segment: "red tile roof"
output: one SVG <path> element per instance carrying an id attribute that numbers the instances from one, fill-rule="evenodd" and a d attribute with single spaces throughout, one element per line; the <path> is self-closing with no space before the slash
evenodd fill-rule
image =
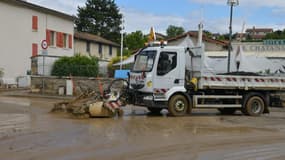
<path id="1" fill-rule="evenodd" d="M 74 34 L 74 38 L 77 39 L 85 40 L 99 43 L 110 45 L 118 47 L 120 47 L 120 45 L 116 43 L 111 41 L 99 36 L 92 34 L 84 32 L 75 32 Z"/>

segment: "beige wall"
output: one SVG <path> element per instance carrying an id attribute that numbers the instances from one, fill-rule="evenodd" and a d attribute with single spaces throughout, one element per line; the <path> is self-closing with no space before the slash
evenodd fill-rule
<path id="1" fill-rule="evenodd" d="M 32 44 L 34 43 L 38 44 L 38 53 L 42 54 L 41 43 L 42 40 L 46 39 L 46 29 L 52 29 L 57 31 L 62 32 L 68 33 L 73 35 L 73 21 L 67 20 L 43 13 L 19 6 L 11 5 L 0 1 L 0 18 L 1 22 L 0 37 L 0 45 L 1 43 L 0 52 L 0 68 L 4 68 L 5 73 L 5 77 L 9 77 L 13 78 L 19 76 L 26 75 L 27 70 L 31 70 L 31 61 L 30 57 L 32 56 Z M 65 49 L 53 47 L 48 49 L 48 55 L 61 56 L 73 56 L 73 49 Z M 32 16 L 38 16 L 38 30 L 33 32 L 32 25 Z"/>
<path id="2" fill-rule="evenodd" d="M 74 52 L 75 54 L 79 54 L 79 53 L 83 55 L 87 55 L 85 56 L 89 55 L 86 51 L 86 42 L 81 40 L 75 39 L 74 44 Z"/>
<path id="3" fill-rule="evenodd" d="M 235 54 L 238 46 L 242 46 L 242 54 L 246 55 L 247 56 L 252 56 L 266 57 L 276 59 L 284 59 L 285 57 L 285 46 L 283 45 L 264 45 L 263 42 L 233 42 L 232 45 L 234 50 L 231 52 Z M 216 57 L 214 56 L 221 57 L 225 56 L 224 57 L 228 55 L 228 51 L 226 50 L 222 51 L 208 51 L 205 53 L 209 56 Z"/>
<path id="4" fill-rule="evenodd" d="M 204 42 L 205 44 L 205 51 L 223 51 L 227 49 L 223 48 L 223 46 L 215 43 Z"/>
<path id="5" fill-rule="evenodd" d="M 75 44 L 74 52 L 77 53 L 81 53 L 83 55 L 90 56 L 88 55 L 94 56 L 100 58 L 104 60 L 110 60 L 115 57 L 117 56 L 117 52 L 118 48 L 116 47 L 112 47 L 112 54 L 110 57 L 109 52 L 109 45 L 106 45 L 102 44 L 102 56 L 99 55 L 99 44 L 94 42 L 91 42 L 90 45 L 90 52 L 89 54 L 86 50 L 87 42 L 83 40 L 75 39 L 74 46 Z"/>

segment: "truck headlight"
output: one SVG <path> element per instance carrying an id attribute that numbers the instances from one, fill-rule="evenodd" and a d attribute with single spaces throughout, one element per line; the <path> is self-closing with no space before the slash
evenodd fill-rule
<path id="1" fill-rule="evenodd" d="M 147 83 L 147 87 L 150 88 L 152 87 L 152 81 L 148 81 Z"/>

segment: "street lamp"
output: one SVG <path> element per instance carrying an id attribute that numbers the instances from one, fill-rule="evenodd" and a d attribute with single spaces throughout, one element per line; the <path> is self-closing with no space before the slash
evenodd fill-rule
<path id="1" fill-rule="evenodd" d="M 230 60 L 231 56 L 232 42 L 232 20 L 233 10 L 233 6 L 235 6 L 239 5 L 239 0 L 228 0 L 227 3 L 230 7 L 230 20 L 229 33 L 229 37 L 228 52 L 228 66 L 227 71 L 229 74 L 230 70 Z"/>
<path id="2" fill-rule="evenodd" d="M 121 41 L 120 56 L 120 70 L 122 70 L 122 66 L 123 56 L 123 46 L 124 32 L 125 27 L 124 26 L 124 17 L 122 17 L 122 22 L 121 27 L 122 25 L 121 36 Z"/>

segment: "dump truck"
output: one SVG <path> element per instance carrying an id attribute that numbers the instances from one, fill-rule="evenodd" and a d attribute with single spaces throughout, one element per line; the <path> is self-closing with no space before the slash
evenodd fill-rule
<path id="1" fill-rule="evenodd" d="M 184 116 L 191 113 L 192 109 L 217 109 L 223 114 L 232 114 L 239 110 L 245 115 L 258 116 L 265 113 L 269 113 L 270 95 L 285 91 L 285 77 L 259 75 L 254 73 L 250 73 L 242 72 L 215 74 L 207 72 L 204 64 L 205 54 L 204 47 L 202 43 L 202 33 L 200 28 L 199 35 L 198 45 L 193 47 L 168 46 L 163 42 L 155 42 L 149 43 L 147 47 L 143 49 L 136 55 L 133 67 L 129 74 L 128 83 L 128 103 L 146 107 L 153 113 L 158 113 L 163 109 L 167 109 L 170 115 L 175 116 Z"/>

